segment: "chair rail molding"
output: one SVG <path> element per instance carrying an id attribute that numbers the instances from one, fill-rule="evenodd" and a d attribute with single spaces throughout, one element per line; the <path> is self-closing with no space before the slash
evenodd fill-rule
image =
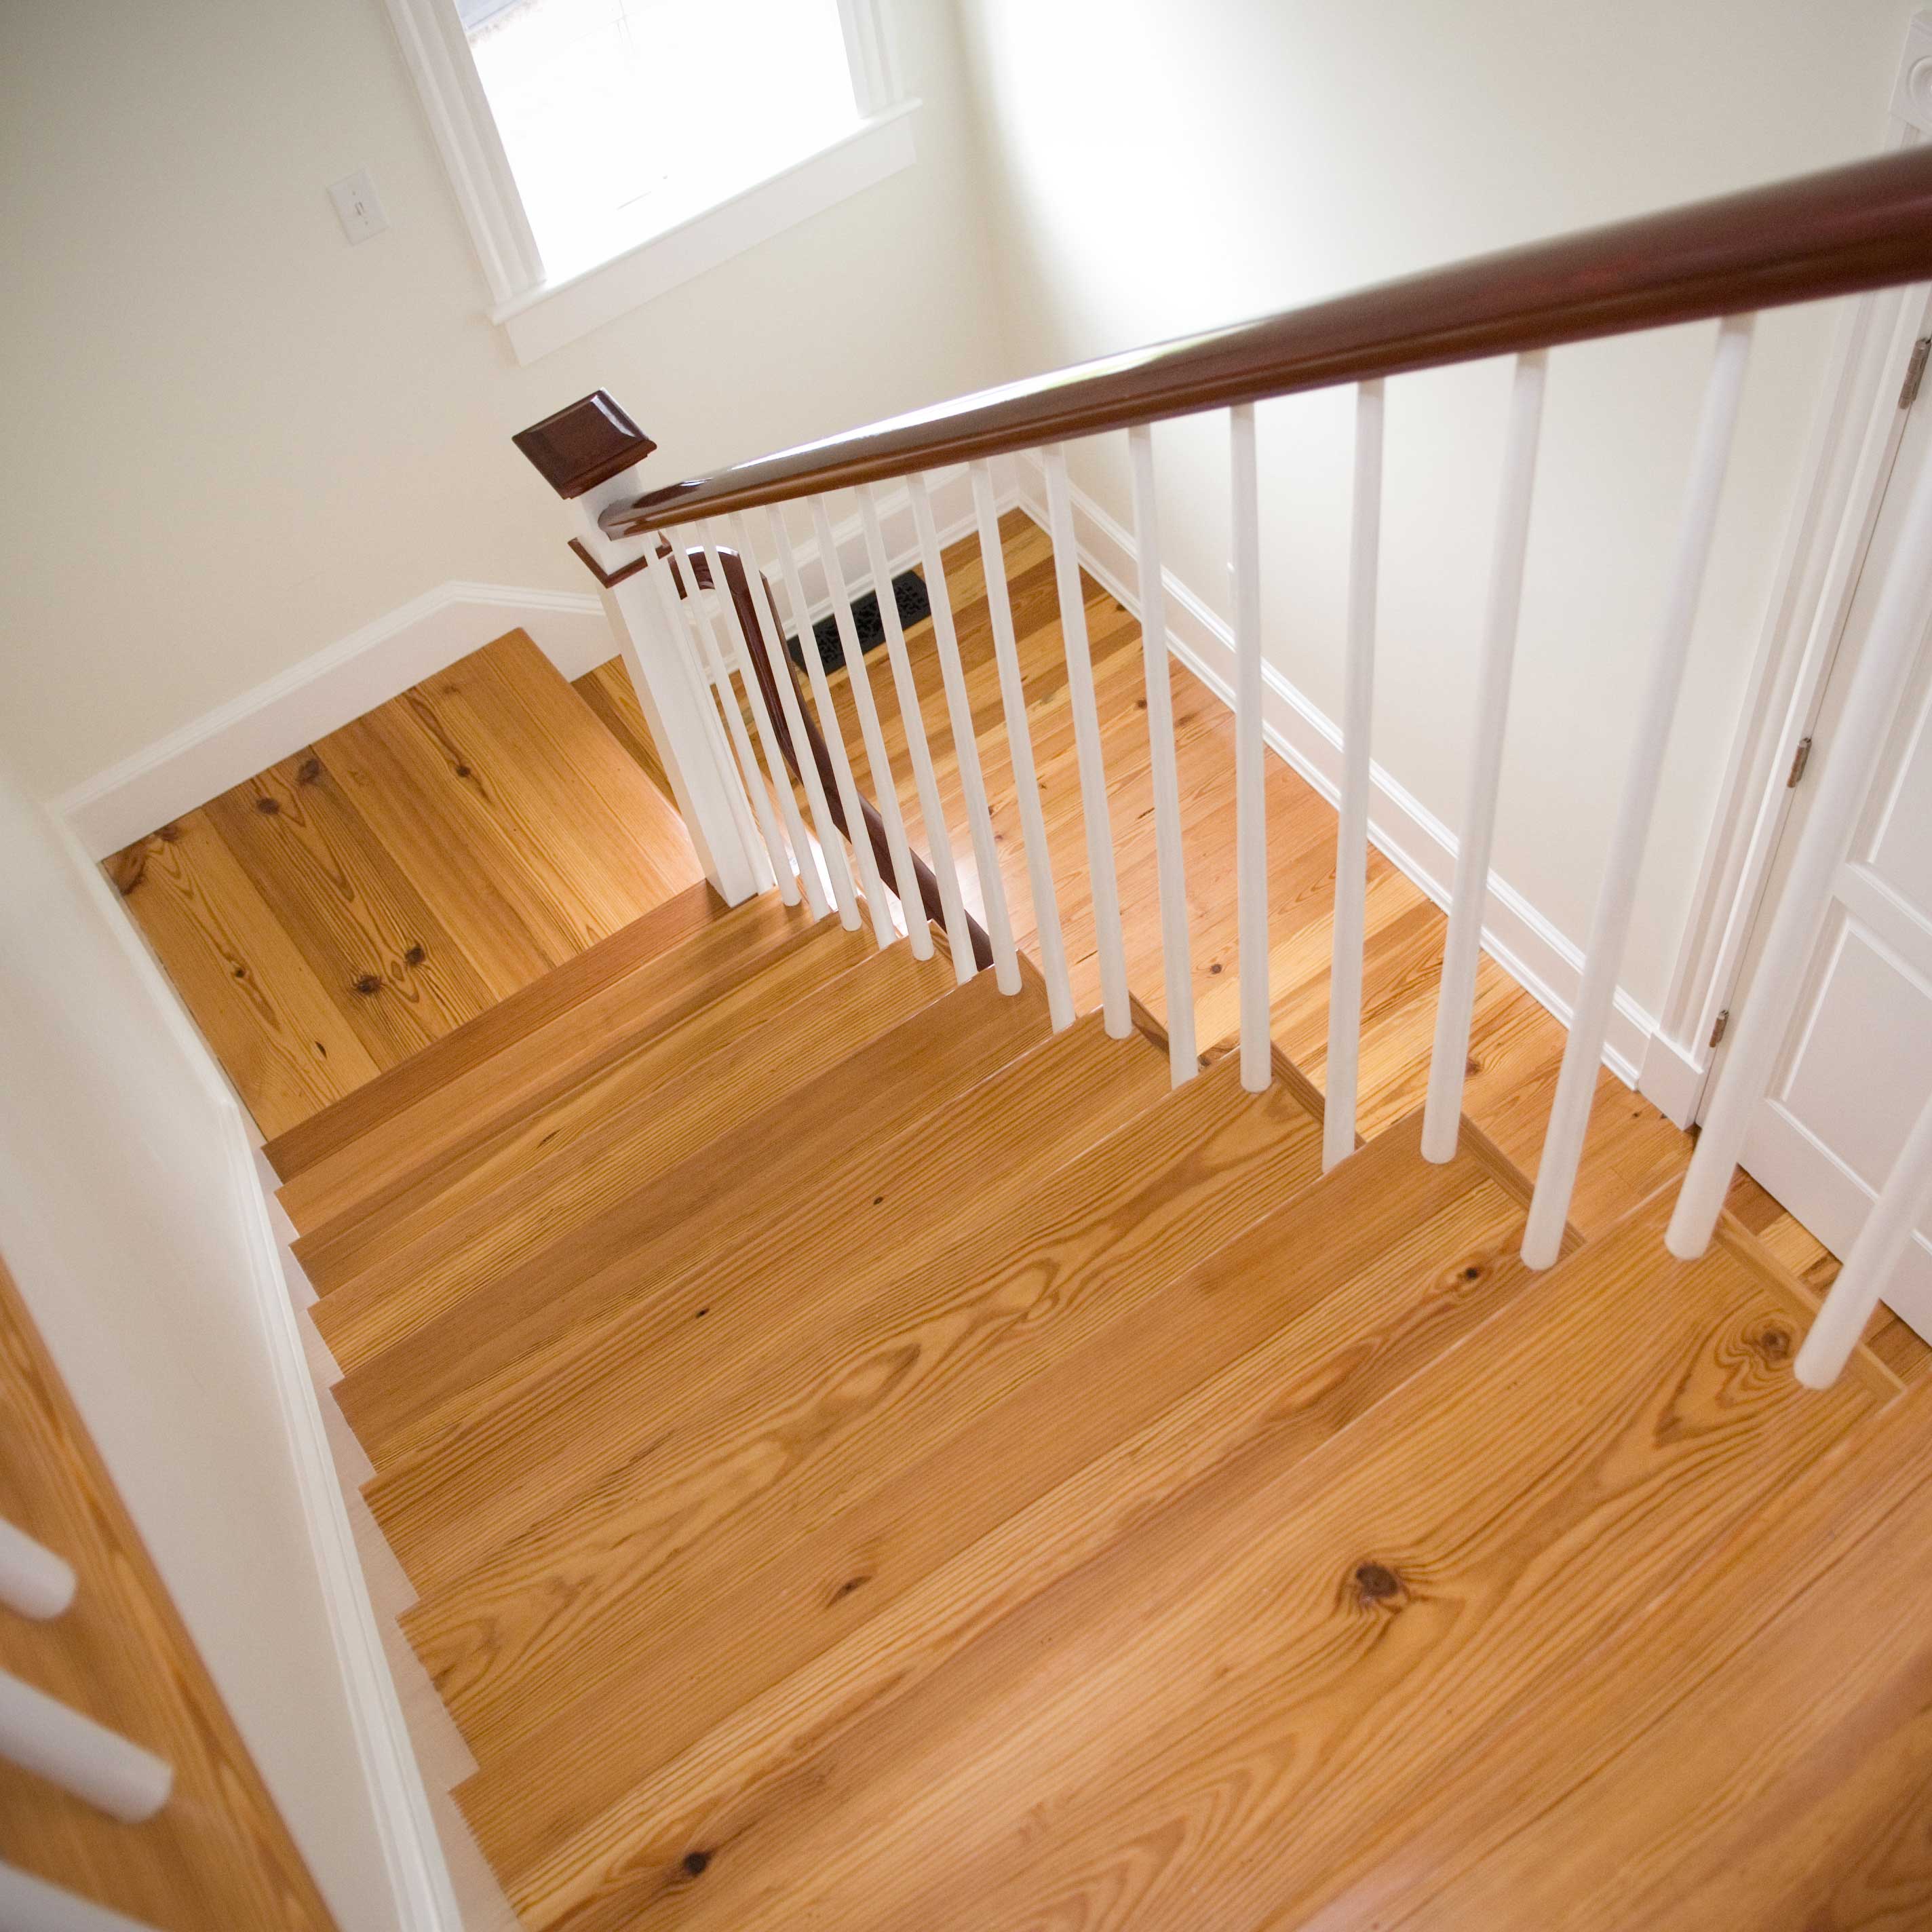
<path id="1" fill-rule="evenodd" d="M 1932 329 L 1932 302 L 1924 286 L 1875 291 L 1845 304 L 1823 379 L 1796 495 L 1784 530 L 1761 634 L 1667 993 L 1641 1065 L 1638 1089 L 1680 1127 L 1700 1119 L 1716 1055 L 1710 1042 L 1718 1018 L 1736 993 L 1752 923 L 1764 896 L 1792 796 L 1785 782 L 1798 745 L 1815 717 L 1905 422 L 1897 402 L 1914 340 Z M 1889 107 L 1884 148 L 1897 151 L 1932 137 L 1932 9 L 1916 13 L 1908 27 Z"/>

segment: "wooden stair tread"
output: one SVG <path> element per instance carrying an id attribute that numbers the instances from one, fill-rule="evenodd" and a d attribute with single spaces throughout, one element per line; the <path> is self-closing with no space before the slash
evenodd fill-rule
<path id="1" fill-rule="evenodd" d="M 484 1132 L 517 1107 L 590 1071 L 602 1054 L 698 1004 L 758 968 L 771 949 L 797 941 L 812 928 L 810 914 L 768 894 L 725 909 L 705 886 L 681 894 L 346 1099 L 266 1150 L 284 1180 L 280 1198 L 305 1232 L 349 1210 L 371 1207 L 428 1162 Z"/>
<path id="2" fill-rule="evenodd" d="M 1732 1926 L 1762 1932 L 1932 1923 L 1932 1848 L 1924 1768 L 1932 1760 L 1932 1670 L 1915 1609 L 1932 1600 L 1932 1384 L 1922 1381 L 1785 1495 L 1772 1499 L 1681 1586 L 1531 1707 L 1332 1900 L 1318 1924 L 1528 1932 L 1557 1923 L 1592 1932 L 1636 1924 L 1677 1932 Z M 1900 1615 L 1874 1618 L 1874 1599 L 1898 1606 Z"/>
<path id="3" fill-rule="evenodd" d="M 272 1143 L 703 877 L 682 823 L 584 700 L 521 633 L 512 633 L 175 820 L 109 860 L 105 867 L 260 1127 Z"/>
<path id="4" fill-rule="evenodd" d="M 775 1202 L 797 1208 L 825 1196 L 839 1176 L 856 1170 L 913 1123 L 938 1112 L 1046 1034 L 1045 998 L 1031 986 L 1009 999 L 982 974 L 850 1056 L 833 1074 L 783 1095 L 733 1136 L 728 1159 L 699 1154 L 654 1179 L 612 1210 L 568 1234 L 523 1266 L 473 1290 L 456 1306 L 349 1376 L 338 1386 L 338 1400 L 378 1467 L 457 1425 L 493 1387 L 524 1379 L 542 1359 L 681 1270 L 754 1248 L 771 1224 Z"/>
<path id="5" fill-rule="evenodd" d="M 669 1079 L 624 1096 L 624 1081 L 600 1081 L 522 1123 L 537 1148 L 502 1178 L 484 1172 L 480 1197 L 460 1204 L 371 1257 L 349 1284 L 326 1292 L 313 1312 L 319 1330 L 344 1370 L 356 1370 L 518 1266 L 536 1257 L 694 1157 L 729 1163 L 738 1157 L 730 1137 L 770 1105 L 774 1096 L 825 1076 L 863 1046 L 948 994 L 956 984 L 949 965 L 936 958 L 919 962 L 903 946 L 878 956 L 870 940 L 831 926 L 810 949 L 847 959 L 851 969 L 818 989 L 817 995 L 719 1042 L 714 1008 L 660 1039 L 668 1049 L 692 1034 L 706 1051 Z M 646 1049 L 620 1063 L 614 1073 L 650 1076 L 658 1057 Z M 728 1029 L 736 1005 L 721 1018 Z"/>
<path id="6" fill-rule="evenodd" d="M 627 1112 L 702 1066 L 714 1077 L 721 1091 L 697 1096 L 714 1110 L 760 1078 L 768 1094 L 777 1068 L 791 1082 L 798 1054 L 828 1050 L 819 1034 L 837 1035 L 824 1003 L 827 988 L 869 959 L 874 946 L 869 932 L 848 932 L 826 920 L 799 942 L 783 946 L 674 1024 L 652 1029 L 577 1082 L 512 1117 L 484 1138 L 460 1144 L 418 1168 L 402 1186 L 386 1188 L 374 1205 L 351 1208 L 296 1241 L 294 1251 L 318 1292 L 326 1295 L 340 1289 L 424 1232 L 491 1198 L 500 1187 L 612 1132 Z M 761 1069 L 749 1064 L 748 1043 L 755 1034 L 772 1058 Z M 680 1102 L 667 1096 L 662 1106 L 671 1127 L 686 1125 Z"/>
<path id="7" fill-rule="evenodd" d="M 1330 1874 L 1420 1796 L 1455 1776 L 1476 1737 L 1564 1675 L 1878 1406 L 1856 1379 L 1820 1396 L 1795 1387 L 1788 1364 L 1803 1313 L 1784 1284 L 1724 1240 L 1696 1264 L 1674 1262 L 1660 1246 L 1661 1206 L 1567 1260 L 1382 1398 L 1364 1421 L 1310 1447 L 1276 1364 L 1246 1429 L 1184 1486 L 1071 1572 L 999 1617 L 923 1680 L 868 1710 L 842 1672 L 820 1686 L 827 1702 L 790 1706 L 784 1744 L 751 1766 L 725 1742 L 712 1746 L 713 1784 L 674 1766 L 561 1846 L 495 1815 L 482 1820 L 494 1856 L 512 1838 L 536 1858 L 501 1868 L 532 1925 L 758 1928 L 816 1922 L 862 1929 L 1034 1923 L 1048 1900 L 1065 1923 L 1092 1922 L 1130 1891 L 1134 1929 L 1294 1922 Z M 1220 1377 L 1154 1426 L 1191 1443 L 1227 1398 Z M 1311 1244 L 1341 1225 L 1309 1195 L 1294 1218 Z M 1372 1307 L 1351 1310 L 1340 1351 L 1377 1323 Z M 1304 1400 L 1332 1401 L 1332 1364 Z"/>
<path id="8" fill-rule="evenodd" d="M 881 1698 L 932 1668 L 1018 1598 L 1045 1587 L 1187 1479 L 1204 1446 L 1282 1405 L 1299 1376 L 1306 1393 L 1292 1425 L 1311 1444 L 1467 1328 L 1524 1278 L 1509 1250 L 1522 1226 L 1522 1203 L 1474 1153 L 1435 1168 L 1396 1134 L 1320 1180 L 1318 1130 L 1281 1092 L 1246 1096 L 1227 1060 L 1060 1174 L 1010 1244 L 995 1240 L 983 1274 L 962 1253 L 933 1272 L 941 1336 L 955 1324 L 971 1342 L 1011 1324 L 1010 1364 L 968 1360 L 901 1396 L 907 1429 L 881 1443 L 846 1495 L 813 1500 L 809 1468 L 790 1481 L 795 1532 L 752 1521 L 642 1582 L 631 1613 L 650 1637 L 621 1680 L 589 1687 L 532 1741 L 478 1722 L 484 1686 L 464 1682 L 496 1661 L 477 1637 L 509 1648 L 537 1619 L 512 1606 L 520 1557 L 538 1554 L 562 1585 L 572 1665 L 584 1672 L 578 1602 L 587 1566 L 558 1562 L 548 1522 L 488 1574 L 418 1604 L 407 1625 L 440 1681 L 482 1767 L 459 1797 L 501 1871 L 527 1871 L 572 1830 L 736 1724 L 740 1709 L 787 1700 L 786 1683 L 836 1675 L 842 1701 L 862 1684 Z M 1243 1396 L 1223 1399 L 1162 1455 L 1131 1453 L 1174 1405 L 1246 1360 Z M 878 1346 L 905 1347 L 881 1308 Z M 465 1606 L 479 1625 L 465 1645 L 458 1624 Z M 591 1742 L 584 1714 L 601 1712 Z"/>
<path id="9" fill-rule="evenodd" d="M 638 1372 L 608 1377 L 556 1424 L 563 1444 L 602 1445 L 548 1482 L 559 1502 L 446 1587 L 424 1593 L 405 1624 L 480 1760 L 523 1762 L 517 1742 L 533 1723 L 626 1677 L 623 1693 L 653 1707 L 652 1748 L 668 1736 L 646 1664 L 686 1655 L 725 1598 L 795 1564 L 796 1549 L 964 1432 L 970 1440 L 986 1414 L 1212 1250 L 1235 1228 L 1319 1176 L 1319 1126 L 1280 1088 L 1248 1096 L 1232 1063 L 1171 1094 L 1084 1150 L 1064 1134 L 1034 1127 L 1025 1172 L 982 1197 L 968 1225 L 928 1256 L 823 1276 L 787 1316 L 727 1354 L 686 1349 L 682 1360 L 636 1354 Z M 989 1479 L 926 1518 L 933 1547 L 868 1566 L 864 1604 L 850 1590 L 842 1616 L 868 1612 L 1015 1504 Z M 1074 1430 L 1049 1443 L 1030 1470 L 1009 1463 L 1005 1480 L 1033 1480 L 1066 1457 Z M 839 1627 L 808 1592 L 797 1608 L 823 1642 Z M 775 1636 L 763 1653 L 773 1665 L 786 1646 Z M 561 1594 L 571 1605 L 565 1619 L 550 1615 Z"/>
<path id="10" fill-rule="evenodd" d="M 1050 1110 L 1066 1159 L 1122 1126 L 1159 1096 L 1162 1077 L 1143 1040 L 1109 1041 L 1096 1019 L 1037 1044 L 931 1113 L 916 1113 L 897 1136 L 808 1177 L 806 1189 L 770 1202 L 754 1231 L 720 1252 L 710 1246 L 638 1276 L 644 1292 L 464 1409 L 457 1454 L 428 1444 L 404 1456 L 382 1456 L 366 1493 L 419 1590 L 460 1575 L 619 1467 L 635 1452 L 622 1418 L 696 1395 L 711 1371 L 808 1322 L 836 1255 L 836 1278 L 858 1296 L 910 1269 L 923 1244 L 938 1246 L 1019 1198 L 1031 1167 L 1043 1159 L 1036 1142 L 1012 1130 L 1023 1109 Z M 584 1420 L 592 1416 L 615 1436 L 609 1442 Z"/>

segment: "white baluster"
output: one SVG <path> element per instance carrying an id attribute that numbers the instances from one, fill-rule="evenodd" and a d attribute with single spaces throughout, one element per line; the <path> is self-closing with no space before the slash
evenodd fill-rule
<path id="1" fill-rule="evenodd" d="M 773 812 L 771 800 L 747 731 L 728 658 L 688 558 L 680 554 L 690 594 L 685 604 L 700 646 L 700 656 L 725 724 L 763 844 L 782 899 L 788 905 L 800 903 L 800 886 L 793 874 L 791 860 Z M 722 603 L 729 604 L 728 594 L 721 578 L 713 577 L 712 592 Z"/>
<path id="2" fill-rule="evenodd" d="M 727 674 L 724 692 L 730 692 L 730 671 L 735 668 L 742 678 L 796 868 L 805 899 L 815 919 L 825 917 L 830 909 L 824 882 L 811 856 L 811 849 L 765 695 L 752 658 L 752 646 L 723 571 L 717 536 L 709 522 L 699 525 L 702 550 L 723 613 Z M 740 556 L 746 568 L 746 589 L 755 606 L 758 592 L 752 580 L 756 560 Z M 754 796 L 764 797 L 764 787 L 758 787 Z"/>
<path id="3" fill-rule="evenodd" d="M 0 1756 L 27 1772 L 49 1780 L 118 1820 L 135 1824 L 153 1816 L 166 1801 L 172 1784 L 172 1769 L 164 1760 L 8 1672 L 0 1671 Z"/>
<path id="4" fill-rule="evenodd" d="M 1154 806 L 1172 1084 L 1178 1087 L 1198 1072 L 1162 568 L 1161 565 L 1150 428 L 1143 425 L 1129 431 Z"/>
<path id="5" fill-rule="evenodd" d="M 1054 443 L 1045 451 L 1049 521 L 1081 790 L 1105 1028 L 1110 1036 L 1124 1039 L 1132 1031 L 1124 936 L 1119 903 L 1103 754 L 1064 446 Z"/>
<path id="6" fill-rule="evenodd" d="M 1232 576 L 1236 662 L 1236 817 L 1240 1078 L 1245 1090 L 1264 1092 L 1272 1078 L 1269 991 L 1268 884 L 1258 493 L 1253 405 L 1241 404 L 1230 410 Z"/>
<path id="7" fill-rule="evenodd" d="M 8 1932 L 154 1932 L 152 1928 L 4 1864 L 0 1862 L 0 1926 Z"/>
<path id="8" fill-rule="evenodd" d="M 842 926 L 856 931 L 860 921 L 844 843 L 833 821 L 816 758 L 812 755 L 802 710 L 785 656 L 784 640 L 760 578 L 742 512 L 732 515 L 728 524 L 740 556 L 744 560 L 760 628 L 760 642 L 778 693 L 782 713 L 796 752 L 819 848 Z M 802 856 L 806 849 L 802 842 L 798 848 Z"/>
<path id="9" fill-rule="evenodd" d="M 1932 1098 L 1928 1099 L 1812 1324 L 1794 1366 L 1798 1381 L 1819 1390 L 1832 1386 L 1848 1361 L 1922 1222 L 1932 1210 Z"/>
<path id="10" fill-rule="evenodd" d="M 753 875 L 753 891 L 763 891 L 776 880 L 767 852 L 760 843 L 746 787 L 732 758 L 709 677 L 686 616 L 678 586 L 679 577 L 674 560 L 653 556 L 643 574 L 655 586 L 668 650 L 689 680 L 692 692 L 690 715 L 700 720 L 716 772 L 720 775 L 744 858 Z M 692 600 L 698 595 L 694 584 L 686 584 Z"/>
<path id="11" fill-rule="evenodd" d="M 1023 681 L 1012 621 L 990 466 L 982 460 L 970 466 L 971 483 L 1016 797 L 1021 820 L 1042 973 L 1048 992 L 1051 1024 L 1056 1032 L 1072 1024 L 1074 1009 L 1031 742 Z"/>
<path id="12" fill-rule="evenodd" d="M 1833 879 L 1846 853 L 1870 784 L 1870 760 L 1884 741 L 1932 614 L 1932 464 L 1926 464 L 1912 487 L 1895 548 L 1838 718 L 1748 992 L 1733 1023 L 1733 1036 L 1666 1237 L 1671 1252 L 1688 1260 L 1704 1252 L 1722 1208 L 1753 1115 L 1766 1094 L 1830 898 Z"/>
<path id="13" fill-rule="evenodd" d="M 1377 379 L 1358 387 L 1342 740 L 1344 766 L 1340 802 L 1324 1125 L 1324 1167 L 1330 1169 L 1352 1154 L 1355 1147 L 1364 956 L 1368 820 L 1372 778 L 1371 743 L 1384 409 L 1383 384 Z"/>
<path id="14" fill-rule="evenodd" d="M 932 956 L 933 941 L 907 837 L 894 778 L 852 612 L 850 596 L 824 496 L 812 500 L 812 515 L 863 742 L 877 796 L 875 803 L 883 823 L 906 932 L 914 954 L 920 959 Z M 882 590 L 890 595 L 889 582 Z"/>
<path id="15" fill-rule="evenodd" d="M 926 575 L 960 784 L 968 820 L 986 926 L 994 958 L 997 986 L 1003 994 L 1016 994 L 1021 990 L 1022 979 L 988 803 L 970 701 L 961 662 L 942 556 L 925 479 L 916 474 L 908 479 L 908 491 Z"/>
<path id="16" fill-rule="evenodd" d="M 62 1614 L 71 1604 L 77 1586 L 74 1571 L 64 1559 L 7 1520 L 0 1518 L 0 1603 L 17 1613 L 34 1619 L 49 1619 Z"/>
<path id="17" fill-rule="evenodd" d="M 1438 1164 L 1452 1160 L 1456 1151 L 1485 908 L 1546 369 L 1546 354 L 1536 350 L 1516 358 L 1489 587 L 1469 785 L 1454 880 L 1421 1143 L 1424 1157 Z"/>
<path id="18" fill-rule="evenodd" d="M 781 580 L 790 607 L 791 632 L 799 638 L 822 734 L 826 743 L 853 855 L 875 938 L 880 948 L 890 945 L 896 937 L 844 738 L 843 730 L 812 626 L 794 554 L 781 514 L 772 508 L 766 512 L 768 528 L 780 567 Z"/>
<path id="19" fill-rule="evenodd" d="M 1742 392 L 1754 319 L 1746 316 L 1723 322 L 1693 451 L 1690 478 L 1660 628 L 1639 710 L 1634 747 L 1622 790 L 1585 955 L 1585 964 L 1539 1166 L 1521 1253 L 1528 1267 L 1545 1268 L 1559 1258 L 1571 1197 L 1585 1141 L 1641 866 L 1688 658 L 1694 621 L 1709 554 Z"/>
<path id="20" fill-rule="evenodd" d="M 856 488 L 868 561 L 878 597 L 886 646 L 924 828 L 928 856 L 938 882 L 944 926 L 959 983 L 971 979 L 977 968 L 948 827 L 943 812 L 920 703 L 874 501 L 869 487 Z"/>

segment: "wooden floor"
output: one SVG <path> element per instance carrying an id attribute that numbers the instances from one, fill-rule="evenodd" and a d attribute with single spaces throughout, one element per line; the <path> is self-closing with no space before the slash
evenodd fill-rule
<path id="1" fill-rule="evenodd" d="M 1051 548 L 1046 533 L 1018 510 L 1002 519 L 1004 558 L 1076 1005 L 1089 1011 L 1100 1000 L 1082 813 Z M 1197 1036 L 1210 1056 L 1227 1050 L 1238 1028 L 1232 722 L 1225 704 L 1178 664 L 1170 674 L 1184 827 Z M 1325 1066 L 1336 839 L 1334 808 L 1283 761 L 1268 760 L 1271 1028 L 1276 1045 L 1319 1086 Z M 1446 920 L 1422 891 L 1372 848 L 1367 898 L 1358 1132 L 1368 1138 L 1422 1102 Z M 1083 578 L 1132 989 L 1164 1022 L 1166 1014 L 1140 634 L 1132 617 L 1090 578 Z M 1534 1178 L 1566 1035 L 1552 1016 L 1485 955 L 1480 964 L 1464 1107 L 1514 1164 Z M 1601 1071 L 1570 1219 L 1585 1234 L 1598 1233 L 1688 1166 L 1691 1139 L 1606 1069 Z M 976 541 L 954 544 L 944 558 L 1009 904 L 1019 943 L 1030 945 L 1034 922 Z M 982 910 L 929 622 L 908 634 L 952 844 L 969 909 Z M 1817 1294 L 1836 1276 L 1838 1261 L 1747 1175 L 1738 1176 L 1730 1208 Z M 621 660 L 614 659 L 578 680 L 578 688 L 668 794 L 668 785 Z M 892 681 L 881 652 L 867 659 L 910 836 L 926 850 Z M 1888 1311 L 1880 1315 L 1871 1346 L 1903 1373 L 1932 1362 L 1932 1351 Z M 862 788 L 866 766 L 845 673 L 831 681 Z"/>
<path id="2" fill-rule="evenodd" d="M 374 1468 L 368 1502 L 418 1595 L 402 1623 L 477 1762 L 457 1801 L 530 1932 L 1247 1932 L 1426 1926 L 1501 1932 L 1833 1932 L 1932 1924 L 1931 1648 L 1918 1609 L 1932 1574 L 1932 1379 L 1895 1325 L 1826 1394 L 1799 1388 L 1790 1364 L 1828 1257 L 1748 1183 L 1705 1258 L 1673 1262 L 1660 1237 L 1684 1138 L 1607 1078 L 1563 1261 L 1532 1276 L 1517 1250 L 1561 1032 L 1486 966 L 1464 1136 L 1450 1162 L 1422 1160 L 1418 1126 L 1442 921 L 1379 860 L 1371 883 L 1363 1150 L 1323 1175 L 1318 1146 L 1334 818 L 1285 767 L 1270 773 L 1276 1082 L 1249 1095 L 1225 1046 L 1234 1022 L 1230 727 L 1217 700 L 1174 674 L 1204 1074 L 1171 1089 L 1161 1009 L 1138 637 L 1122 611 L 1088 586 L 1134 986 L 1155 1012 L 1117 1041 L 1091 1012 L 1054 1034 L 1031 966 L 1017 998 L 764 896 L 734 908 L 612 841 L 664 815 L 653 749 L 620 673 L 606 666 L 572 697 L 521 641 L 495 645 L 412 694 L 384 729 L 430 742 L 440 850 L 382 784 L 354 797 L 362 833 L 321 838 L 297 790 L 250 788 L 116 862 L 133 908 L 259 1111 L 350 1423 Z M 495 878 L 508 850 L 526 923 L 596 875 L 608 897 L 479 1010 L 421 1016 L 414 1048 L 358 1006 L 373 894 Z M 1097 996 L 1073 747 L 1044 539 L 1010 521 L 1010 574 L 1077 996 Z M 1016 927 L 1031 929 L 982 594 L 970 545 L 950 566 Z M 958 847 L 965 844 L 931 654 L 914 643 Z M 528 776 L 506 725 L 542 703 L 560 748 Z M 361 1048 L 350 1072 L 302 1046 L 313 1012 Z M 292 785 L 350 784 L 326 740 Z M 450 909 L 446 947 L 483 973 Z"/>
<path id="3" fill-rule="evenodd" d="M 133 844 L 106 862 L 110 874 L 266 1136 L 284 1131 L 625 926 L 702 876 L 680 819 L 525 635 L 514 632 Z"/>
<path id="4" fill-rule="evenodd" d="M 1450 1163 L 1424 1162 L 1414 1113 L 1322 1175 L 1318 1096 L 1292 1072 L 1250 1096 L 1230 1055 L 1176 1090 L 1152 1033 L 1110 1040 L 1093 1014 L 1052 1035 L 1036 974 L 1017 997 L 760 900 L 692 922 L 702 894 L 614 962 L 604 945 L 269 1145 L 344 1377 L 337 1397 L 375 1468 L 368 1501 L 419 1594 L 403 1624 L 478 1763 L 457 1800 L 531 1932 L 874 1932 L 1378 1924 L 1385 1895 L 1426 1923 L 1621 1932 L 1724 1883 L 1741 1840 L 1760 1858 L 1747 1908 L 1706 1907 L 1706 1932 L 1911 1922 L 1932 1897 L 1919 1738 L 1922 1624 L 1863 1567 L 1894 1558 L 1905 1600 L 1932 1571 L 1932 1408 L 1867 1353 L 1822 1397 L 1789 1373 L 1807 1309 L 1798 1284 L 1734 1221 L 1698 1263 L 1665 1255 L 1660 1193 L 1540 1276 L 1520 1264 L 1526 1181 L 1474 1127 Z M 1692 1748 L 1712 1796 L 1692 1830 L 1634 1832 L 1624 1804 L 1696 1806 L 1673 1757 Z M 1891 1917 L 1794 1918 L 1775 1892 L 1792 1868 L 1832 1906 L 1870 1891 Z M 1607 1882 L 1548 1909 L 1574 1845 L 1598 1862 L 1600 1841 L 1624 1850 Z M 1526 1858 L 1541 1896 L 1519 1910 L 1512 1874 Z"/>

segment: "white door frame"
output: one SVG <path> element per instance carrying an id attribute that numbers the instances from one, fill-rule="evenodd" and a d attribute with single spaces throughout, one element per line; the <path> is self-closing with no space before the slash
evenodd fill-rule
<path id="1" fill-rule="evenodd" d="M 1738 984 L 1750 932 L 1763 896 L 1791 800 L 1786 778 L 1818 710 L 1902 434 L 1905 416 L 1898 402 L 1916 338 L 1932 331 L 1932 292 L 1924 285 L 1876 292 L 1844 306 L 1773 583 L 1765 626 L 1666 1001 L 1640 1066 L 1638 1088 L 1676 1124 L 1688 1126 L 1701 1115 L 1715 1057 L 1712 1038 Z M 1896 150 L 1932 136 L 1932 10 L 1915 14 L 1906 36 L 1889 112 L 1886 148 Z"/>

